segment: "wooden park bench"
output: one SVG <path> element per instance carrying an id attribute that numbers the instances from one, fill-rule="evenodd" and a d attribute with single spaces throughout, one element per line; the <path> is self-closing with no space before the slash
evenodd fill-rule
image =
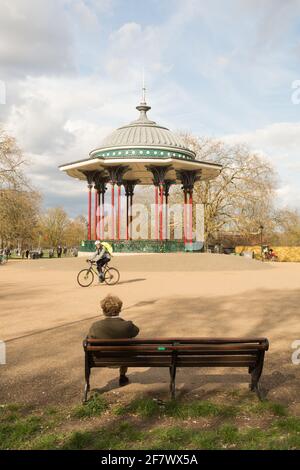
<path id="1" fill-rule="evenodd" d="M 263 368 L 265 351 L 269 349 L 269 341 L 265 338 L 164 338 L 142 339 L 121 339 L 117 340 L 105 339 L 93 339 L 87 338 L 83 344 L 85 355 L 85 378 L 84 401 L 86 401 L 90 390 L 90 375 L 92 367 L 110 367 L 114 366 L 143 367 L 168 367 L 170 374 L 170 390 L 172 398 L 175 398 L 175 380 L 177 367 L 246 367 L 251 375 L 250 389 L 256 392 L 259 398 L 261 398 L 259 383 Z"/>

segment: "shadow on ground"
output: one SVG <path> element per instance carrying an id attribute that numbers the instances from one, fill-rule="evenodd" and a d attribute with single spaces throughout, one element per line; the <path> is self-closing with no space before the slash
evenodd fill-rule
<path id="1" fill-rule="evenodd" d="M 271 290 L 257 290 L 233 297 L 223 296 L 217 297 L 175 298 L 154 299 L 138 303 L 124 312 L 124 316 L 134 320 L 141 329 L 141 336 L 149 337 L 164 336 L 237 336 L 241 337 L 266 336 L 270 341 L 270 349 L 266 356 L 265 367 L 262 384 L 270 399 L 286 403 L 298 413 L 299 409 L 300 383 L 300 366 L 293 365 L 291 361 L 291 342 L 299 338 L 299 318 L 300 290 L 279 291 Z M 80 402 L 84 379 L 82 341 L 89 327 L 91 321 L 87 320 L 46 331 L 33 336 L 10 341 L 7 350 L 8 365 L 1 367 L 0 402 L 22 402 L 36 404 L 46 403 L 50 404 Z M 193 393 L 205 398 L 224 388 L 245 388 L 249 382 L 248 372 L 241 369 L 183 369 L 178 372 L 177 382 L 178 394 Z M 168 393 L 169 376 L 167 369 L 130 369 L 130 385 L 119 390 L 120 394 L 155 391 L 163 394 Z M 93 370 L 92 377 L 92 387 L 104 392 L 114 392 L 117 387 L 117 371 L 113 369 Z"/>

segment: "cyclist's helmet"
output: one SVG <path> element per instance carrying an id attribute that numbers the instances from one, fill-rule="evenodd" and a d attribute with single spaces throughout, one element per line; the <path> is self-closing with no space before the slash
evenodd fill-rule
<path id="1" fill-rule="evenodd" d="M 100 246 L 101 245 L 101 241 L 97 240 L 96 242 L 95 240 L 95 246 Z"/>

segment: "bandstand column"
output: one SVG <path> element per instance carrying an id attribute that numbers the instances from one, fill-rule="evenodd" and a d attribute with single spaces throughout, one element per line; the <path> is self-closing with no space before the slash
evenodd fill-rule
<path id="1" fill-rule="evenodd" d="M 94 238 L 96 241 L 97 237 L 97 222 L 98 204 L 98 197 L 99 199 L 98 191 L 94 185 Z"/>
<path id="2" fill-rule="evenodd" d="M 106 174 L 102 171 L 94 172 L 93 178 L 94 182 L 95 196 L 94 219 L 94 223 L 95 227 L 94 233 L 95 239 L 103 238 L 102 229 L 102 211 L 104 217 L 104 194 L 106 190 L 106 184 L 108 180 Z"/>
<path id="3" fill-rule="evenodd" d="M 127 188 L 125 188 L 126 200 L 126 236 L 126 240 L 129 240 L 129 192 L 128 194 Z"/>
<path id="4" fill-rule="evenodd" d="M 115 185 L 118 184 L 118 203 L 117 212 L 119 215 L 120 207 L 120 189 L 123 182 L 123 176 L 130 168 L 126 165 L 121 165 L 117 166 L 106 166 L 106 170 L 109 174 L 109 180 L 111 184 L 111 230 L 112 240 L 115 240 Z M 117 223 L 117 237 L 119 240 L 120 228 L 120 218 L 118 214 Z"/>
<path id="5" fill-rule="evenodd" d="M 92 230 L 92 190 L 94 179 L 95 172 L 93 171 L 84 171 L 82 172 L 85 176 L 88 184 L 88 200 L 87 221 L 87 236 L 88 240 L 91 240 Z"/>
<path id="6" fill-rule="evenodd" d="M 121 184 L 118 184 L 118 191 L 117 208 L 117 240 L 120 240 L 121 236 Z"/>
<path id="7" fill-rule="evenodd" d="M 184 243 L 186 243 L 187 239 L 187 191 L 184 187 L 183 192 L 184 190 L 184 206 L 183 223 L 183 229 Z"/>
<path id="8" fill-rule="evenodd" d="M 159 213 L 158 209 L 159 199 L 159 189 L 158 185 L 155 185 L 155 239 L 158 240 L 159 238 Z"/>
<path id="9" fill-rule="evenodd" d="M 125 234 L 126 240 L 132 240 L 132 211 L 133 201 L 134 189 L 136 185 L 141 181 L 137 180 L 123 180 L 124 190 L 125 188 L 126 204 L 126 232 Z"/>
<path id="10" fill-rule="evenodd" d="M 88 240 L 91 240 L 91 228 L 92 210 L 92 184 L 88 184 Z"/>
<path id="11" fill-rule="evenodd" d="M 165 180 L 164 186 L 165 206 L 165 228 L 164 237 L 166 241 L 168 239 L 169 215 L 169 193 L 171 185 L 175 183 L 175 181 L 169 180 Z"/>
<path id="12" fill-rule="evenodd" d="M 152 173 L 153 177 L 153 183 L 155 187 L 155 231 L 156 239 L 162 241 L 164 233 L 163 228 L 163 207 L 164 189 L 165 181 L 166 181 L 165 177 L 168 171 L 172 169 L 172 165 L 162 166 L 158 166 L 150 165 L 145 168 Z"/>
<path id="13" fill-rule="evenodd" d="M 159 188 L 159 238 L 161 242 L 163 239 L 163 198 L 164 190 L 163 185 L 164 184 L 160 183 Z"/>
<path id="14" fill-rule="evenodd" d="M 103 239 L 104 239 L 105 225 L 105 215 L 104 211 L 105 203 L 105 191 L 106 189 L 105 186 L 102 192 L 102 202 L 101 206 L 100 223 L 100 238 Z"/>
<path id="15" fill-rule="evenodd" d="M 189 239 L 189 243 L 192 243 L 193 241 L 193 190 L 190 190 L 189 195 Z"/>
<path id="16" fill-rule="evenodd" d="M 193 239 L 193 191 L 195 183 L 201 179 L 201 171 L 187 170 L 177 170 L 177 176 L 180 180 L 182 184 L 182 188 L 184 193 L 184 243 L 192 243 Z"/>
<path id="17" fill-rule="evenodd" d="M 97 193 L 97 204 L 96 223 L 96 238 L 99 239 L 100 239 L 101 235 L 100 236 L 101 228 L 100 230 L 101 216 L 101 192 L 98 188 Z"/>
<path id="18" fill-rule="evenodd" d="M 111 184 L 111 239 L 114 240 L 115 238 L 115 184 L 113 181 Z"/>
<path id="19" fill-rule="evenodd" d="M 102 239 L 104 238 L 104 208 L 105 200 L 106 182 L 107 180 L 103 177 L 99 182 L 97 187 L 98 191 L 98 198 L 97 219 L 97 238 Z"/>
<path id="20" fill-rule="evenodd" d="M 133 205 L 133 190 L 130 194 L 130 210 L 129 227 L 129 239 L 132 240 L 133 236 L 133 230 L 132 225 L 133 217 L 133 213 L 132 209 Z"/>

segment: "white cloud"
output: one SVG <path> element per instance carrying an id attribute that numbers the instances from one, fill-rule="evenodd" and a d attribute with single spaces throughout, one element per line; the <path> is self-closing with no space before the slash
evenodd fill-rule
<path id="1" fill-rule="evenodd" d="M 0 8 L 0 60 L 2 73 L 15 75 L 32 74 L 65 71 L 73 69 L 72 39 L 70 31 L 70 23 L 67 15 L 62 7 L 62 2 L 58 0 L 25 0 L 2 0 Z"/>
<path id="2" fill-rule="evenodd" d="M 230 143 L 246 143 L 254 150 L 262 154 L 269 159 L 278 173 L 280 182 L 277 192 L 277 203 L 282 206 L 289 205 L 296 207 L 300 207 L 300 187 L 299 183 L 300 169 L 299 155 L 300 143 L 300 122 L 282 122 L 280 123 L 274 123 L 265 127 L 251 132 L 232 135 L 228 135 L 221 137 L 226 141 Z"/>
<path id="3" fill-rule="evenodd" d="M 225 137 L 230 141 L 246 141 L 269 157 L 278 168 L 282 178 L 280 197 L 298 201 L 295 173 L 299 169 L 298 150 L 300 143 L 300 123 L 288 115 L 296 109 L 279 108 L 282 117 L 272 115 L 274 103 L 267 102 L 273 89 L 280 96 L 285 93 L 278 86 L 290 87 L 294 70 L 289 61 L 293 52 L 292 47 L 286 45 L 291 39 L 288 34 L 294 23 L 293 17 L 299 10 L 300 2 L 291 1 L 267 0 L 262 4 L 258 0 L 230 1 L 226 10 L 220 0 L 212 0 L 209 4 L 195 0 L 164 0 L 152 2 L 145 15 L 138 0 L 129 7 L 121 0 L 0 0 L 0 63 L 2 68 L 0 79 L 5 81 L 7 92 L 7 104 L 0 107 L 0 119 L 30 157 L 31 164 L 28 170 L 33 182 L 46 193 L 46 204 L 64 202 L 73 211 L 80 207 L 80 192 L 85 186 L 60 173 L 56 167 L 60 164 L 87 157 L 90 150 L 98 146 L 104 136 L 117 127 L 136 118 L 134 107 L 140 98 L 142 71 L 145 67 L 147 98 L 154 109 L 149 113 L 151 118 L 173 129 L 183 129 L 210 134 L 231 133 Z M 240 129 L 251 128 L 253 122 L 257 123 L 257 131 L 239 133 Z M 76 204 L 71 203 L 73 191 Z M 297 71 L 298 60 L 293 67 Z M 296 35 L 293 40 L 296 48 Z"/>
<path id="4" fill-rule="evenodd" d="M 260 150 L 269 156 L 274 161 L 281 164 L 284 160 L 287 166 L 299 160 L 300 136 L 300 122 L 282 122 L 271 124 L 265 127 L 251 132 L 245 133 L 228 135 L 224 136 L 224 140 L 231 142 L 245 142 L 247 143 L 257 150 Z"/>

